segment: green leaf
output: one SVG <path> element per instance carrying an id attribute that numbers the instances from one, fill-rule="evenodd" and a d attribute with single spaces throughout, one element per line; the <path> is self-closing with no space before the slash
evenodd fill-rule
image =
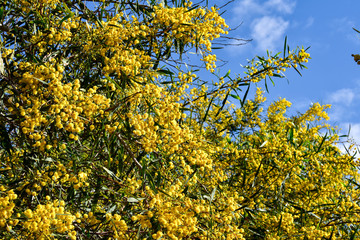
<path id="1" fill-rule="evenodd" d="M 189 12 L 199 7 L 199 5 L 194 5 L 194 6 L 187 10 L 186 12 Z"/>
<path id="2" fill-rule="evenodd" d="M 266 92 L 269 93 L 268 87 L 266 79 L 265 80 L 265 84 Z"/>
<path id="3" fill-rule="evenodd" d="M 158 72 L 158 73 L 162 75 L 171 75 L 175 74 L 171 71 L 166 69 L 161 69 L 156 71 Z"/>
<path id="4" fill-rule="evenodd" d="M 1 147 L 7 151 L 10 155 L 13 149 L 9 135 L 4 124 L 0 124 L 0 141 Z"/>
<path id="5" fill-rule="evenodd" d="M 117 28 L 121 28 L 122 30 L 122 27 L 118 25 L 112 24 L 109 23 L 108 26 L 112 26 Z"/>
<path id="6" fill-rule="evenodd" d="M 4 9 L 3 5 L 0 9 L 0 19 L 4 18 L 3 17 Z"/>
<path id="7" fill-rule="evenodd" d="M 211 47 L 212 50 L 221 49 L 223 49 L 223 47 Z"/>
<path id="8" fill-rule="evenodd" d="M 164 82 L 160 82 L 160 84 L 171 84 L 175 82 L 173 81 L 162 81 Z"/>
<path id="9" fill-rule="evenodd" d="M 213 96 L 208 106 L 205 114 L 202 120 L 201 127 L 201 129 L 204 122 L 205 122 L 207 117 L 213 101 L 215 98 L 215 96 Z"/>
<path id="10" fill-rule="evenodd" d="M 282 222 L 282 215 L 281 215 L 278 227 L 277 231 L 279 235 L 280 234 L 280 230 Z"/>
<path id="11" fill-rule="evenodd" d="M 107 167 L 102 166 L 103 169 L 111 176 L 115 179 L 120 182 L 121 181 L 113 172 L 106 168 Z"/>
<path id="12" fill-rule="evenodd" d="M 251 84 L 247 83 L 240 83 L 242 84 L 238 84 L 238 86 L 249 86 Z M 240 91 L 242 91 L 241 88 Z"/>
<path id="13" fill-rule="evenodd" d="M 221 111 L 224 107 L 225 105 L 230 92 L 230 90 L 226 95 L 222 103 L 222 105 L 219 109 L 216 115 L 214 116 L 217 117 Z"/>
<path id="14" fill-rule="evenodd" d="M 5 73 L 5 69 L 3 60 L 1 54 L 1 50 L 0 52 L 0 75 L 4 75 Z"/>
<path id="15" fill-rule="evenodd" d="M 293 142 L 293 137 L 294 129 L 292 128 L 290 128 L 288 132 L 288 140 L 291 144 L 295 144 Z"/>
<path id="16" fill-rule="evenodd" d="M 332 231 L 330 237 L 329 235 L 329 240 L 334 239 L 332 238 L 334 233 L 334 228 L 332 228 Z"/>
<path id="17" fill-rule="evenodd" d="M 38 78 L 34 77 L 33 78 L 42 83 L 46 85 L 48 85 L 48 83 Z"/>
<path id="18" fill-rule="evenodd" d="M 227 70 L 229 71 L 222 77 L 224 78 L 228 77 L 230 74 L 231 70 Z"/>
<path id="19" fill-rule="evenodd" d="M 111 213 L 114 212 L 117 206 L 115 203 L 113 206 L 108 209 L 107 213 Z"/>
<path id="20" fill-rule="evenodd" d="M 128 199 L 127 197 L 127 202 L 132 203 L 136 203 L 146 198 L 137 198 L 129 197 Z"/>
<path id="21" fill-rule="evenodd" d="M 275 86 L 275 84 L 273 80 L 270 76 L 268 76 L 270 80 L 271 81 L 273 86 Z"/>
<path id="22" fill-rule="evenodd" d="M 262 166 L 262 162 L 261 161 L 259 166 L 260 167 L 258 167 L 254 177 L 254 179 L 251 187 L 255 187 L 255 183 L 258 175 L 260 172 L 260 170 Z"/>
<path id="23" fill-rule="evenodd" d="M 320 152 L 322 146 L 327 138 L 327 132 L 324 137 L 323 137 L 321 142 L 320 145 L 319 145 L 317 150 L 316 153 Z"/>
<path id="24" fill-rule="evenodd" d="M 279 74 L 273 73 L 274 78 L 275 77 L 284 78 L 284 76 Z"/>
<path id="25" fill-rule="evenodd" d="M 296 68 L 295 67 L 292 63 L 291 65 L 297 72 L 301 77 L 302 75 L 298 69 Z"/>
<path id="26" fill-rule="evenodd" d="M 285 59 L 287 45 L 287 35 L 285 38 L 284 45 L 284 49 L 283 56 Z"/>
<path id="27" fill-rule="evenodd" d="M 217 186 L 215 186 L 210 196 L 210 201 L 212 202 L 214 199 L 217 188 Z"/>
<path id="28" fill-rule="evenodd" d="M 240 101 L 241 103 L 241 98 L 238 96 L 233 94 L 229 94 L 230 96 Z"/>
<path id="29" fill-rule="evenodd" d="M 188 185 L 187 185 L 189 181 L 190 180 L 191 180 L 196 173 L 197 171 L 197 169 L 195 169 L 195 170 L 188 178 L 184 184 L 185 187 L 183 191 L 181 192 L 183 193 L 187 194 L 186 193 L 188 189 Z"/>
<path id="30" fill-rule="evenodd" d="M 267 143 L 268 141 L 267 140 L 263 142 L 259 147 L 260 148 L 264 147 Z"/>
<path id="31" fill-rule="evenodd" d="M 250 89 L 250 84 L 249 84 L 244 96 L 242 101 L 241 102 L 241 107 L 243 107 L 245 103 L 248 93 Z"/>

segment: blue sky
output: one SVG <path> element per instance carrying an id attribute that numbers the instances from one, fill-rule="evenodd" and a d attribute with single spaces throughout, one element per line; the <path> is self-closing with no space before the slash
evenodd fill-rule
<path id="1" fill-rule="evenodd" d="M 231 28 L 243 23 L 238 29 L 230 32 L 230 36 L 248 39 L 253 41 L 243 46 L 229 46 L 224 49 L 215 51 L 218 57 L 230 62 L 223 69 L 231 69 L 233 73 L 243 71 L 240 66 L 256 55 L 266 56 L 266 48 L 274 53 L 282 51 L 286 35 L 291 49 L 297 46 L 312 47 L 308 50 L 312 58 L 307 65 L 308 69 L 303 70 L 301 78 L 294 70 L 285 72 L 289 82 L 285 79 L 277 79 L 275 88 L 270 83 L 268 99 L 273 100 L 282 97 L 293 103 L 292 108 L 293 113 L 306 111 L 312 102 L 318 102 L 322 104 L 331 104 L 332 108 L 328 111 L 331 118 L 330 123 L 343 129 L 346 134 L 351 123 L 351 134 L 360 144 L 360 66 L 353 61 L 351 54 L 360 52 L 360 36 L 352 28 L 360 28 L 360 20 L 359 15 L 360 1 L 352 0 L 337 1 L 313 0 L 236 0 L 225 8 L 226 12 L 223 16 Z M 227 1 L 217 1 L 218 6 Z"/>

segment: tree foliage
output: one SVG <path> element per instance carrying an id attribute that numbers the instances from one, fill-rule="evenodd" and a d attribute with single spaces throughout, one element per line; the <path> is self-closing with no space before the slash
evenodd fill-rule
<path id="1" fill-rule="evenodd" d="M 258 88 L 253 99 L 248 98 L 249 88 L 261 81 L 267 82 L 283 76 L 287 68 L 302 69 L 310 56 L 302 47 L 291 51 L 286 43 L 282 54 L 257 57 L 250 61 L 242 75 L 224 74 L 216 66 L 216 55 L 212 53 L 214 40 L 228 33 L 229 29 L 216 6 L 179 0 L 165 1 L 113 1 L 109 0 L 86 2 L 75 0 L 1 0 L 0 17 L 1 42 L 0 75 L 0 129 L 1 133 L 0 164 L 0 236 L 4 239 L 347 239 L 354 239 L 357 235 L 359 216 L 359 185 L 358 163 L 353 155 L 342 153 L 337 146 L 339 139 L 335 129 L 325 123 L 327 105 L 313 104 L 305 113 L 292 117 L 285 115 L 290 102 L 280 98 L 263 110 L 265 99 L 262 89 Z M 194 51 L 202 64 L 197 67 L 187 64 L 189 51 Z M 199 78 L 203 70 L 212 73 L 212 79 Z"/>

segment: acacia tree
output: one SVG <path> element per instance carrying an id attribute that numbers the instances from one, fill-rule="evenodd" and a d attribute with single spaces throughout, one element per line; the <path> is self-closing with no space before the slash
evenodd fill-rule
<path id="1" fill-rule="evenodd" d="M 288 68 L 303 68 L 310 55 L 303 49 L 290 50 L 285 43 L 284 53 L 253 58 L 246 67 L 244 76 L 222 73 L 216 66 L 216 55 L 212 53 L 214 40 L 226 34 L 229 29 L 216 7 L 177 0 L 160 2 L 154 1 L 95 1 L 88 3 L 80 1 L 40 0 L 1 0 L 0 17 L 1 22 L 0 95 L 1 160 L 0 171 L 0 236 L 4 239 L 316 239 L 355 238 L 358 229 L 359 213 L 359 185 L 358 163 L 353 155 L 343 153 L 336 147 L 339 137 L 334 129 L 323 121 L 328 119 L 324 106 L 313 104 L 305 113 L 292 117 L 286 116 L 286 110 L 291 104 L 283 98 L 274 102 L 263 112 L 264 95 L 259 87 L 252 101 L 247 99 L 250 87 L 260 81 L 268 81 L 280 76 Z M 203 64 L 198 67 L 187 65 L 185 59 L 189 50 L 195 51 Z M 211 71 L 214 79 L 202 79 L 196 75 L 196 71 Z M 230 97 L 239 104 L 230 104 Z"/>

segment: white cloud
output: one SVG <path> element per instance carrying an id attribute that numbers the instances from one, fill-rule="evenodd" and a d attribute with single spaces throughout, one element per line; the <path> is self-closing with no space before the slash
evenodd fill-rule
<path id="1" fill-rule="evenodd" d="M 329 100 L 331 103 L 344 104 L 348 106 L 352 103 L 355 97 L 355 92 L 351 89 L 345 88 L 343 89 L 337 90 L 337 91 L 333 93 L 329 96 Z"/>
<path id="2" fill-rule="evenodd" d="M 354 104 L 356 104 L 356 100 L 358 97 L 359 93 L 359 89 L 355 87 L 354 89 L 346 88 L 340 89 L 334 92 L 333 92 L 326 97 L 326 102 L 330 103 L 332 106 L 330 112 L 329 110 L 329 115 L 332 121 L 337 121 L 342 122 L 347 121 L 358 114 L 354 110 Z"/>
<path id="3" fill-rule="evenodd" d="M 347 17 L 342 17 L 344 18 L 337 18 L 333 20 L 333 28 L 337 31 L 344 32 L 344 31 L 346 32 L 353 27 L 355 27 L 355 22 Z"/>
<path id="4" fill-rule="evenodd" d="M 256 1 L 252 0 L 241 0 L 243 1 L 239 1 L 237 5 L 234 9 L 235 15 L 236 13 L 235 17 L 238 17 L 243 18 L 247 15 L 253 14 L 255 13 L 260 14 L 264 13 L 264 10 Z"/>
<path id="5" fill-rule="evenodd" d="M 235 6 L 234 10 L 236 14 L 236 17 L 244 18 L 249 15 L 258 14 L 264 15 L 272 13 L 281 14 L 291 14 L 293 11 L 295 7 L 296 3 L 296 1 L 292 0 L 268 0 L 264 3 L 262 3 L 256 0 L 243 0 L 238 2 L 236 8 Z"/>
<path id="6" fill-rule="evenodd" d="M 234 10 L 234 18 L 232 19 L 233 25 L 237 25 L 240 22 L 245 21 L 250 21 L 250 25 L 248 22 L 246 25 L 250 33 L 250 38 L 254 41 L 248 45 L 253 47 L 252 50 L 263 52 L 267 50 L 273 51 L 278 50 L 277 47 L 281 46 L 283 42 L 285 33 L 291 22 L 284 20 L 284 16 L 293 13 L 296 5 L 296 0 L 239 0 L 236 4 Z M 229 49 L 234 49 L 230 47 Z"/>
<path id="7" fill-rule="evenodd" d="M 275 9 L 277 11 L 281 13 L 290 14 L 292 13 L 295 7 L 296 3 L 296 1 L 292 0 L 269 0 L 264 4 L 265 8 Z"/>
<path id="8" fill-rule="evenodd" d="M 258 50 L 264 51 L 268 50 L 272 51 L 275 50 L 279 42 L 282 42 L 282 39 L 287 28 L 288 28 L 289 22 L 284 20 L 280 17 L 265 16 L 261 18 L 255 19 L 252 25 L 252 33 L 251 35 L 253 39 L 257 44 Z"/>
<path id="9" fill-rule="evenodd" d="M 312 26 L 315 20 L 313 17 L 309 17 L 307 20 L 305 25 L 304 28 L 308 28 Z"/>
<path id="10" fill-rule="evenodd" d="M 345 108 L 340 105 L 336 105 L 332 104 L 331 107 L 332 108 L 328 111 L 329 113 L 330 120 L 337 123 L 342 121 L 344 120 L 344 116 L 348 117 L 350 113 L 346 114 L 346 108 Z"/>
<path id="11" fill-rule="evenodd" d="M 302 98 L 304 99 L 297 99 L 292 102 L 292 106 L 291 108 L 297 112 L 302 113 L 308 110 L 309 108 L 313 103 L 312 101 L 306 98 Z"/>

